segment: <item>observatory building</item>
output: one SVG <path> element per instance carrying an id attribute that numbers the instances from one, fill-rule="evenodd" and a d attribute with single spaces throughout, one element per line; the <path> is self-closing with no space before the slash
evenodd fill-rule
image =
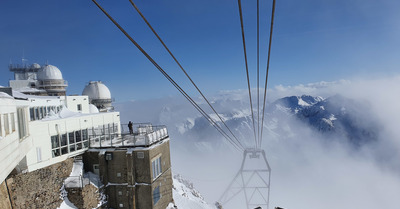
<path id="1" fill-rule="evenodd" d="M 112 100 L 110 91 L 106 85 L 105 85 L 100 81 L 91 81 L 87 84 L 82 93 L 82 95 L 85 95 L 89 97 L 89 101 L 91 105 L 92 104 L 97 107 L 97 109 L 101 112 L 106 112 L 114 109 L 112 105 Z"/>
<path id="2" fill-rule="evenodd" d="M 3 203 L 9 208 L 25 208 L 25 201 L 17 202 L 21 193 L 16 193 L 12 183 L 14 176 L 33 173 L 67 161 L 72 158 L 75 164 L 83 163 L 81 170 L 82 175 L 72 176 L 57 182 L 49 182 L 50 185 L 75 191 L 82 192 L 87 185 L 98 184 L 99 193 L 103 194 L 105 201 L 99 202 L 101 208 L 117 208 L 136 209 L 140 208 L 163 209 L 173 202 L 172 189 L 172 179 L 169 140 L 168 132 L 166 127 L 135 123 L 135 132 L 131 126 L 129 131 L 123 128 L 128 124 L 121 124 L 119 112 L 113 111 L 111 92 L 101 81 L 91 81 L 85 86 L 82 95 L 66 96 L 67 81 L 63 80 L 61 71 L 56 66 L 35 64 L 29 65 L 9 65 L 10 71 L 14 73 L 14 80 L 9 80 L 10 87 L 0 87 L 0 208 L 4 208 Z M 36 201 L 36 196 L 42 196 L 50 201 L 54 201 L 46 195 L 45 189 L 34 184 L 23 184 L 26 200 Z M 68 184 L 70 179 L 82 183 L 76 184 Z M 93 183 L 89 175 L 100 181 Z M 58 172 L 45 173 L 54 177 Z"/>
<path id="3" fill-rule="evenodd" d="M 55 66 L 46 64 L 47 65 L 41 66 L 35 63 L 31 65 L 22 64 L 24 65 L 10 65 L 9 70 L 14 73 L 14 80 L 10 80 L 9 84 L 11 88 L 22 93 L 30 95 L 53 96 L 66 96 L 66 87 L 68 86 L 67 82 L 63 79 L 61 71 Z"/>

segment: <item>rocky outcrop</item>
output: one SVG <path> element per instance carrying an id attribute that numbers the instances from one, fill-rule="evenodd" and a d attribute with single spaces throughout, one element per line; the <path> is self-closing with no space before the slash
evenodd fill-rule
<path id="1" fill-rule="evenodd" d="M 29 173 L 23 173 L 19 174 L 7 179 L 7 183 L 9 190 L 13 207 L 14 208 L 55 208 L 59 207 L 62 201 L 60 198 L 60 189 L 63 184 L 63 180 L 70 175 L 72 169 L 73 159 L 68 159 L 64 161 Z"/>

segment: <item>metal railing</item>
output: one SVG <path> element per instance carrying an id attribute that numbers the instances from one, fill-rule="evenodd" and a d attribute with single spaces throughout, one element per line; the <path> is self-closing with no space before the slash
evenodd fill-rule
<path id="1" fill-rule="evenodd" d="M 168 132 L 166 126 L 162 125 L 153 126 L 149 123 L 134 123 L 132 129 L 131 133 L 128 127 L 128 124 L 121 124 L 121 134 L 113 133 L 114 134 L 109 134 L 95 135 L 89 136 L 89 148 L 97 148 L 120 147 L 147 147 L 152 145 L 168 137 Z"/>

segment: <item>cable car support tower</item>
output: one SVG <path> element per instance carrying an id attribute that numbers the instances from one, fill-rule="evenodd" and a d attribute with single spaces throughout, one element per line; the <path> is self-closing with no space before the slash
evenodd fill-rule
<path id="1" fill-rule="evenodd" d="M 245 39 L 241 4 L 241 0 L 238 0 L 239 13 L 240 17 L 242 33 L 243 45 L 245 61 L 247 77 L 249 94 L 255 138 L 255 148 L 246 148 L 243 153 L 243 158 L 241 166 L 238 172 L 222 195 L 217 204 L 221 208 L 233 208 L 231 207 L 242 208 L 236 203 L 241 202 L 245 202 L 247 209 L 260 208 L 265 208 L 269 209 L 270 191 L 271 169 L 266 156 L 265 152 L 261 147 L 263 131 L 266 99 L 266 94 L 269 68 L 272 37 L 275 8 L 275 0 L 272 3 L 272 10 L 270 30 L 266 73 L 263 102 L 261 126 L 260 127 L 259 112 L 259 42 L 259 0 L 257 0 L 257 114 L 257 135 L 255 130 L 250 87 Z M 229 206 L 230 202 L 232 204 L 233 200 L 235 200 L 233 205 Z"/>

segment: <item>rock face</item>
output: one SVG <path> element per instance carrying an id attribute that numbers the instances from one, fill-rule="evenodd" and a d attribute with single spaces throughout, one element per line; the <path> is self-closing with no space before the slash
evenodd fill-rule
<path id="1" fill-rule="evenodd" d="M 90 209 L 95 208 L 97 207 L 99 202 L 100 196 L 99 192 L 97 188 L 90 184 L 87 185 L 81 189 L 67 189 L 69 201 L 74 204 L 77 208 L 84 209 Z"/>
<path id="2" fill-rule="evenodd" d="M 22 173 L 8 179 L 7 180 L 13 208 L 55 208 L 59 207 L 62 201 L 60 198 L 60 188 L 62 187 L 63 181 L 66 177 L 68 177 L 72 169 L 73 159 L 68 159 L 64 161 L 29 173 Z"/>

